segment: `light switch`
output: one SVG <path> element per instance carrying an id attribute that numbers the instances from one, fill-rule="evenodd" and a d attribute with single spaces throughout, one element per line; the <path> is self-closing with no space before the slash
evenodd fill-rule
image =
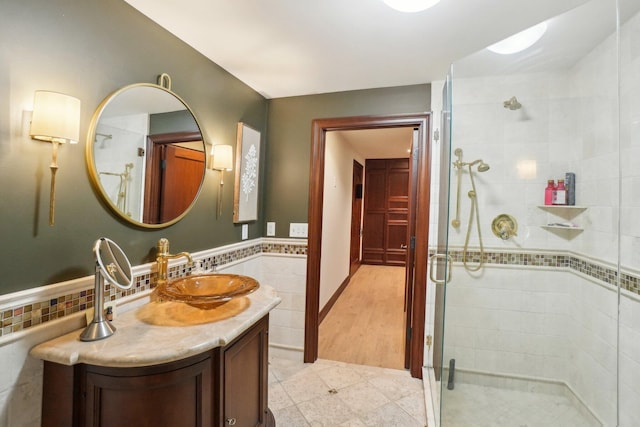
<path id="1" fill-rule="evenodd" d="M 307 238 L 308 236 L 308 224 L 306 223 L 290 223 L 290 230 L 289 237 Z"/>
<path id="2" fill-rule="evenodd" d="M 267 236 L 275 236 L 276 232 L 276 223 L 274 222 L 267 222 L 267 233 L 266 231 Z"/>
<path id="3" fill-rule="evenodd" d="M 248 224 L 243 224 L 242 227 L 242 240 L 247 240 L 248 238 Z"/>

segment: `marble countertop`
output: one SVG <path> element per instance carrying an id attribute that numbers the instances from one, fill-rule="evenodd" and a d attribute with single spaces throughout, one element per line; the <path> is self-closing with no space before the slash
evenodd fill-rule
<path id="1" fill-rule="evenodd" d="M 30 353 L 35 358 L 66 365 L 73 365 L 82 363 L 100 366 L 119 367 L 134 367 L 161 364 L 186 358 L 229 343 L 267 314 L 281 301 L 272 287 L 262 286 L 246 297 L 235 300 L 213 310 L 200 310 L 181 303 L 165 302 L 154 302 L 152 293 L 131 307 L 118 308 L 117 315 L 111 323 L 117 328 L 113 335 L 101 340 L 90 342 L 82 342 L 79 338 L 83 328 L 35 346 Z"/>

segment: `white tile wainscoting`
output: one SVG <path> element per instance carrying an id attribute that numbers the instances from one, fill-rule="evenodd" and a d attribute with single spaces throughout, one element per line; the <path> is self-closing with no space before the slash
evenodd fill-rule
<path id="1" fill-rule="evenodd" d="M 445 361 L 455 356 L 458 369 L 472 371 L 491 371 L 508 376 L 550 380 L 565 384 L 577 398 L 608 426 L 611 419 L 615 398 L 617 299 L 612 266 L 569 253 L 548 253 L 526 254 L 487 252 L 488 259 L 481 280 L 468 274 L 456 263 L 453 280 L 448 286 Z M 84 326 L 84 307 L 92 306 L 93 277 L 88 277 L 0 297 L 0 312 L 3 316 L 3 334 L 0 338 L 0 355 L 3 365 L 0 375 L 0 427 L 34 426 L 39 424 L 42 375 L 42 363 L 28 356 L 29 350 L 36 344 Z M 303 346 L 306 275 L 306 241 L 294 239 L 257 239 L 193 254 L 208 270 L 215 264 L 220 272 L 246 274 L 275 289 L 283 301 L 271 314 L 270 339 L 272 356 L 300 361 Z M 640 298 L 639 273 L 626 271 L 621 275 L 620 322 L 620 370 L 627 373 L 621 377 L 620 413 L 623 426 L 640 425 L 637 412 L 631 405 L 640 399 Z M 136 288 L 132 293 L 111 292 L 106 297 L 122 304 L 150 292 L 151 264 L 135 266 Z M 183 264 L 170 264 L 170 277 L 186 274 L 189 269 Z"/>
<path id="2" fill-rule="evenodd" d="M 93 306 L 93 276 L 0 296 L 0 311 L 2 326 L 0 340 L 0 358 L 2 365 L 0 372 L 0 427 L 32 427 L 40 425 L 42 378 L 43 362 L 29 356 L 29 350 L 35 345 L 85 326 L 85 310 Z M 288 355 L 301 353 L 303 345 L 306 269 L 306 239 L 256 239 L 209 250 L 191 253 L 197 265 L 201 260 L 206 271 L 216 265 L 218 271 L 249 275 L 274 288 L 282 298 L 282 303 L 271 312 L 270 342 L 274 350 Z M 150 285 L 152 263 L 133 267 L 135 282 L 133 289 L 124 292 L 111 289 L 105 295 L 106 300 L 116 300 L 119 307 L 151 292 Z M 169 274 L 171 278 L 184 275 L 192 269 L 187 267 L 183 260 L 170 263 Z"/>
<path id="3" fill-rule="evenodd" d="M 451 282 L 447 284 L 444 349 L 443 363 L 447 365 L 450 359 L 455 359 L 458 382 L 502 388 L 509 382 L 525 382 L 534 389 L 543 390 L 551 382 L 563 385 L 566 393 L 578 400 L 577 407 L 583 406 L 606 427 L 616 425 L 617 370 L 620 369 L 620 426 L 640 426 L 640 415 L 629 403 L 640 400 L 640 305 L 637 284 L 637 274 L 621 273 L 619 332 L 621 337 L 618 342 L 618 298 L 615 267 L 570 255 L 553 260 L 543 256 L 537 265 L 524 265 L 525 258 L 503 253 L 514 263 L 500 264 L 501 256 L 486 264 L 480 277 L 468 273 L 457 262 L 454 267 Z"/>

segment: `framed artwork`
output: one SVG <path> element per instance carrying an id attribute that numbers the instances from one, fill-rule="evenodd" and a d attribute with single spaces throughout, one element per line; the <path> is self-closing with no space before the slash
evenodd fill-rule
<path id="1" fill-rule="evenodd" d="M 240 223 L 256 221 L 258 217 L 258 204 L 259 170 L 261 134 L 256 130 L 239 121 L 237 128 L 236 164 L 235 171 L 234 204 L 234 212 L 233 219 L 234 223 Z"/>

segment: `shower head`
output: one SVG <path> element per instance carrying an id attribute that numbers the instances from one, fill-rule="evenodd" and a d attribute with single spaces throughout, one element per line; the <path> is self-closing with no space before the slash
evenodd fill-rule
<path id="1" fill-rule="evenodd" d="M 503 102 L 503 107 L 513 111 L 514 110 L 520 109 L 522 106 L 515 96 L 513 96 L 508 100 Z"/>
<path id="2" fill-rule="evenodd" d="M 478 167 L 477 168 L 478 172 L 485 172 L 489 170 L 490 166 L 481 159 L 478 159 L 468 164 L 469 167 L 475 166 L 477 163 Z"/>

